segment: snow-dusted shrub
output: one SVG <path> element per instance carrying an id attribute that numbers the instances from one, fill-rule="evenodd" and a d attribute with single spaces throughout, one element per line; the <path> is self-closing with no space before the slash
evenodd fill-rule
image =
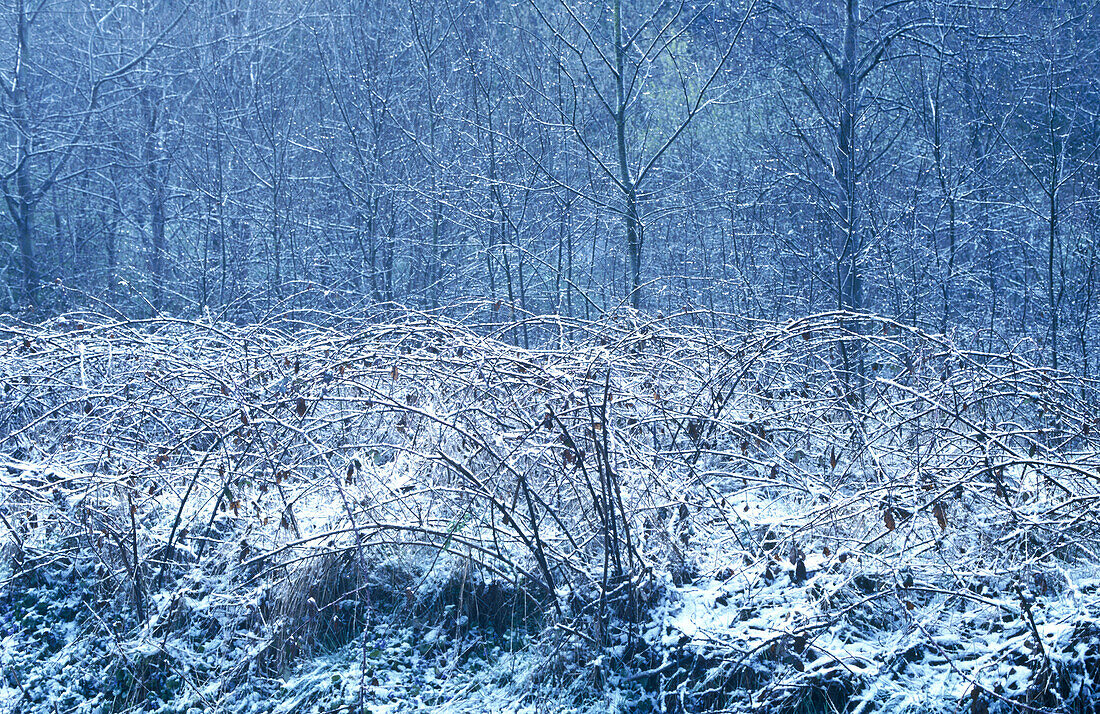
<path id="1" fill-rule="evenodd" d="M 160 691 L 175 702 L 224 702 L 231 688 L 275 681 L 302 661 L 355 646 L 368 661 L 379 622 L 401 622 L 440 637 L 520 630 L 534 634 L 541 682 L 571 682 L 578 704 L 594 692 L 621 691 L 637 706 L 785 710 L 837 707 L 945 710 L 971 700 L 991 708 L 1025 702 L 1050 709 L 1090 700 L 1094 629 L 1066 635 L 1066 620 L 1096 621 L 1093 570 L 1100 529 L 1095 385 L 1033 365 L 1021 346 L 966 346 L 879 317 L 832 314 L 739 330 L 699 327 L 686 315 L 668 318 L 633 315 L 599 323 L 529 319 L 528 328 L 559 337 L 539 349 L 521 350 L 489 332 L 417 314 L 383 324 L 348 319 L 329 327 L 241 327 L 174 320 L 113 322 L 89 315 L 0 331 L 0 440 L 6 592 L 48 563 L 82 563 L 74 589 L 92 602 L 61 641 L 61 654 L 83 642 L 112 643 L 106 669 L 128 686 L 116 709 Z M 912 682 L 923 677 L 939 682 L 924 700 L 912 695 Z M 1019 664 L 1053 636 L 1039 667 Z"/>

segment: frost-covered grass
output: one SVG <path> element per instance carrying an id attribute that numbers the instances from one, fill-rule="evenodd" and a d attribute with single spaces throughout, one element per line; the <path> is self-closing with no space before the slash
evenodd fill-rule
<path id="1" fill-rule="evenodd" d="M 91 315 L 0 328 L 0 711 L 706 711 L 1096 711 L 1100 659 L 1098 399 L 1095 385 L 1032 365 L 1020 348 L 977 352 L 881 318 L 833 314 L 739 331 L 697 327 L 685 316 L 583 322 L 529 320 L 528 330 L 552 337 L 537 351 L 509 345 L 516 328 L 480 329 L 414 314 L 382 324 L 343 318 L 335 327 L 242 327 L 172 320 L 116 323 Z"/>

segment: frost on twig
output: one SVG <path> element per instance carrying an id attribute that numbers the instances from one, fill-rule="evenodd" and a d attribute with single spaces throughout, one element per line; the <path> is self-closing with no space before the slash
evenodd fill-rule
<path id="1" fill-rule="evenodd" d="M 1056 708 L 1089 695 L 1087 673 L 1096 671 L 1098 449 L 1095 385 L 1032 364 L 1024 352 L 980 353 L 886 319 L 832 313 L 741 331 L 697 327 L 684 317 L 590 323 L 556 318 L 527 328 L 557 331 L 557 346 L 524 351 L 493 338 L 493 332 L 413 314 L 385 324 L 347 319 L 325 328 L 252 328 L 175 320 L 120 322 L 83 314 L 40 326 L 10 325 L 0 329 L 0 534 L 5 544 L 5 602 L 17 611 L 18 588 L 63 586 L 75 598 L 64 616 L 110 646 L 130 704 L 197 662 L 227 683 L 253 672 L 272 677 L 311 655 L 352 643 L 380 617 L 422 618 L 458 630 L 528 626 L 554 664 L 543 675 L 580 668 L 589 684 L 633 686 L 686 707 L 793 706 L 808 697 L 857 708 L 876 699 L 914 708 L 904 683 L 919 674 L 940 681 L 936 702 Z M 216 702 L 226 691 L 179 676 L 174 686 L 192 700 Z M 74 646 L 61 636 L 46 649 Z"/>

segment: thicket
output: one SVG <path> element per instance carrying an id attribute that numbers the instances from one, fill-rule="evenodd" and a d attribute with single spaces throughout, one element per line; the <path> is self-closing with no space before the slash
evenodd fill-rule
<path id="1" fill-rule="evenodd" d="M 245 682 L 281 676 L 310 655 L 349 646 L 367 650 L 375 622 L 396 617 L 462 636 L 518 638 L 540 663 L 526 684 L 543 685 L 578 703 L 613 688 L 632 692 L 636 709 L 822 711 L 904 707 L 918 680 L 931 696 L 975 712 L 1001 709 L 1094 711 L 1100 652 L 1100 579 L 1095 575 L 1100 531 L 1100 414 L 1095 383 L 1039 366 L 1026 342 L 982 352 L 886 319 L 838 312 L 732 331 L 702 324 L 706 315 L 625 315 L 598 323 L 545 317 L 507 326 L 469 326 L 417 313 L 381 323 L 344 316 L 324 328 L 289 319 L 253 327 L 169 319 L 115 321 L 91 313 L 0 327 L 0 529 L 4 544 L 0 603 L 7 635 L 34 641 L 39 661 L 94 640 L 99 678 L 67 686 L 71 704 L 111 686 L 105 709 L 121 711 L 179 699 L 215 707 Z M 29 684 L 11 667 L 9 686 L 22 688 L 28 706 L 47 700 L 46 681 Z M 521 328 L 549 336 L 540 349 L 517 349 L 505 339 Z"/>

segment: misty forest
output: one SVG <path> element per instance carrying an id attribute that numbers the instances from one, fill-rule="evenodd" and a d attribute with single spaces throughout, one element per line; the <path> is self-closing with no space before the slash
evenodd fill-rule
<path id="1" fill-rule="evenodd" d="M 704 713 L 1099 713 L 1100 688 L 1100 1 L 1082 0 L 0 0 L 0 696 L 0 714 Z"/>

